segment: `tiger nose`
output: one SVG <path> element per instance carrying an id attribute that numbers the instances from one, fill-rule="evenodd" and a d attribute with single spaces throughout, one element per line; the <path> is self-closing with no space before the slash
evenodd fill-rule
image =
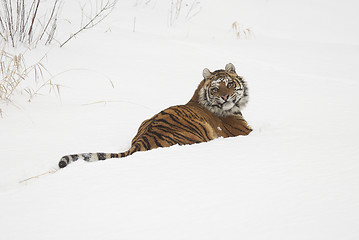
<path id="1" fill-rule="evenodd" d="M 223 96 L 222 94 L 222 99 L 226 101 L 227 101 L 227 100 L 229 96 L 229 94 L 224 94 Z"/>

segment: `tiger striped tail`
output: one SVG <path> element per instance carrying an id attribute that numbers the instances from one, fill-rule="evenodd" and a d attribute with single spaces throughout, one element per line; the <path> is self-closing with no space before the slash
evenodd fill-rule
<path id="1" fill-rule="evenodd" d="M 130 150 L 122 153 L 87 153 L 75 154 L 63 156 L 60 160 L 58 165 L 61 169 L 65 167 L 69 164 L 78 160 L 82 160 L 90 162 L 99 161 L 108 159 L 113 158 L 120 158 L 125 157 L 132 154 L 132 150 L 131 152 Z"/>

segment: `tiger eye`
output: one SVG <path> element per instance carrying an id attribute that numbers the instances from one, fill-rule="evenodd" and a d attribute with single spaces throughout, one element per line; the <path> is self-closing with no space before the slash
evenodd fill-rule
<path id="1" fill-rule="evenodd" d="M 233 87 L 233 82 L 229 82 L 227 85 L 227 88 L 229 88 Z"/>

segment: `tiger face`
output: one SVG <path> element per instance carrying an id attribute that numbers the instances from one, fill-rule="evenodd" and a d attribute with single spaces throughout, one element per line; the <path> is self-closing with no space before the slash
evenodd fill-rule
<path id="1" fill-rule="evenodd" d="M 247 104 L 248 100 L 248 90 L 247 85 L 243 78 L 237 75 L 233 64 L 230 63 L 226 65 L 225 70 L 218 70 L 212 73 L 206 67 L 203 71 L 204 83 L 202 87 L 199 92 L 199 103 L 213 113 L 219 116 L 225 117 L 231 115 L 240 114 L 241 109 Z"/>

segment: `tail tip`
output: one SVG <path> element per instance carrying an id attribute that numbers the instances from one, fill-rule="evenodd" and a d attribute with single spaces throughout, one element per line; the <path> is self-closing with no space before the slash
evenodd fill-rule
<path id="1" fill-rule="evenodd" d="M 63 168 L 67 166 L 67 162 L 63 160 L 60 160 L 59 164 L 58 164 L 60 168 Z"/>

